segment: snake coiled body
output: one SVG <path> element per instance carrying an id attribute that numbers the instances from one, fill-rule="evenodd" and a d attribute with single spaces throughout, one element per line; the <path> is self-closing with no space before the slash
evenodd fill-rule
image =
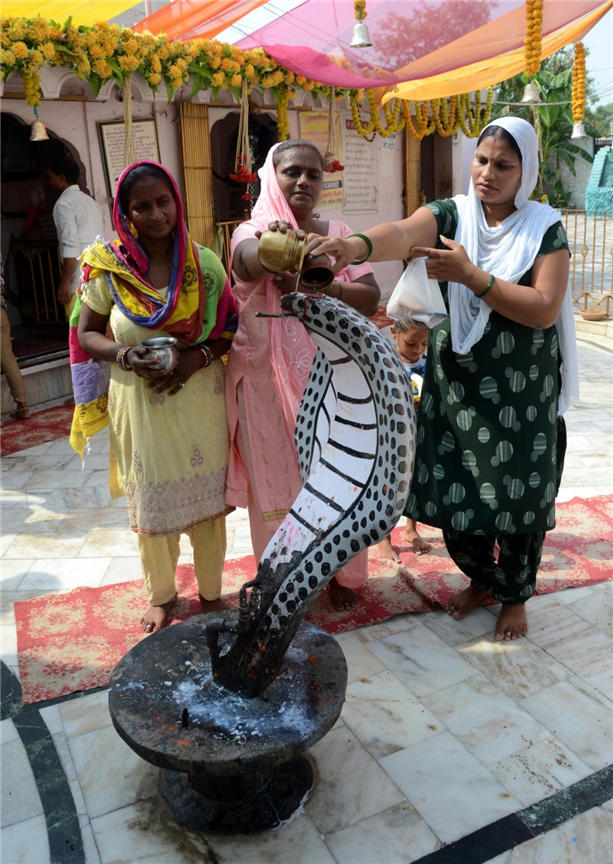
<path id="1" fill-rule="evenodd" d="M 212 665 L 218 681 L 249 696 L 258 695 L 276 673 L 297 628 L 322 589 L 353 556 L 388 535 L 404 511 L 413 464 L 415 433 L 415 414 L 408 376 L 394 346 L 371 322 L 341 302 L 320 295 L 287 294 L 280 302 L 286 315 L 299 318 L 319 347 L 299 410 L 295 437 L 303 488 L 263 554 L 249 600 L 248 621 L 219 652 Z"/>

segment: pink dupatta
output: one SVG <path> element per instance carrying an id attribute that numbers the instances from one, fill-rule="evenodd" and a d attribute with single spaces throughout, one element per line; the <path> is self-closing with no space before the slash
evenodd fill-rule
<path id="1" fill-rule="evenodd" d="M 289 437 L 293 439 L 298 408 L 308 379 L 317 347 L 302 325 L 293 319 L 286 320 L 271 318 L 268 322 L 272 367 Z M 266 231 L 270 222 L 285 221 L 293 227 L 297 227 L 296 220 L 286 199 L 278 184 L 272 155 L 280 144 L 276 144 L 269 150 L 265 163 L 259 171 L 261 191 L 252 213 L 251 219 L 238 226 L 233 234 L 231 242 L 231 257 L 240 242 L 246 239 L 253 239 L 255 231 Z M 265 279 L 266 307 L 268 312 L 279 313 L 281 293 L 274 283 L 272 274 Z M 345 268 L 335 276 L 336 281 L 348 282 L 355 281 L 362 275 L 373 272 L 369 264 Z M 235 286 L 248 295 L 262 280 L 252 283 L 244 283 L 234 274 Z M 335 223 L 337 228 L 347 228 L 341 222 Z"/>

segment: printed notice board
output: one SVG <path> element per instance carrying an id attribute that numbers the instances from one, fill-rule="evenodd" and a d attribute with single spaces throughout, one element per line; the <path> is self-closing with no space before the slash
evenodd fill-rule
<path id="1" fill-rule="evenodd" d="M 124 169 L 125 133 L 125 124 L 121 122 L 106 122 L 98 124 L 109 194 L 113 197 L 118 178 Z M 133 155 L 134 161 L 146 159 L 158 162 L 160 161 L 158 143 L 155 122 L 153 119 L 134 121 L 132 122 L 133 137 Z"/>

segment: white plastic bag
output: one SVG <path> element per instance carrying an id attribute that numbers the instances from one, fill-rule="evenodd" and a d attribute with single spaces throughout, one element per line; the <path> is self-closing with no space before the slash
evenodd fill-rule
<path id="1" fill-rule="evenodd" d="M 387 316 L 394 319 L 409 317 L 426 324 L 429 328 L 433 328 L 448 315 L 437 280 L 428 278 L 426 270 L 426 258 L 420 257 L 410 261 L 397 284 L 387 305 Z"/>

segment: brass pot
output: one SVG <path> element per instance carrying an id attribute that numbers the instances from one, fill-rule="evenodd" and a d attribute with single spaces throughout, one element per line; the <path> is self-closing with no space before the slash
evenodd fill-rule
<path id="1" fill-rule="evenodd" d="M 279 231 L 266 231 L 262 233 L 258 246 L 258 259 L 263 268 L 269 272 L 278 273 L 282 271 L 299 271 L 302 267 L 306 242 L 306 238 L 299 238 L 292 229 L 284 233 Z"/>
<path id="2" fill-rule="evenodd" d="M 330 285 L 334 279 L 334 273 L 332 269 L 330 258 L 326 254 L 314 255 L 308 254 L 304 258 L 301 270 L 300 281 L 300 286 L 307 291 L 321 291 Z"/>

